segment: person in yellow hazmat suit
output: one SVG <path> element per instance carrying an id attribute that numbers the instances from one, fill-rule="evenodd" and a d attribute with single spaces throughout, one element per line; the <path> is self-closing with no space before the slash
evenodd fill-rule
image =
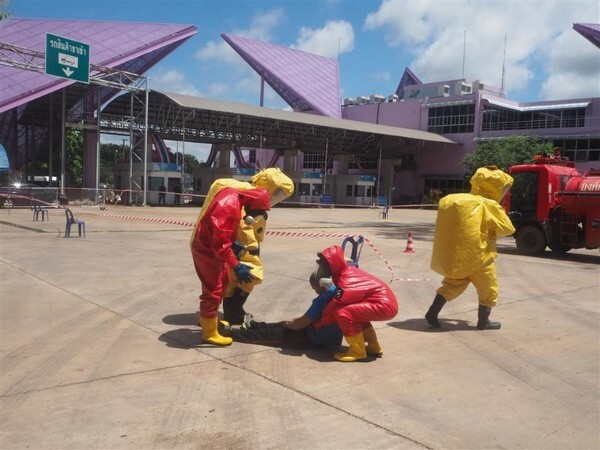
<path id="1" fill-rule="evenodd" d="M 471 282 L 477 290 L 479 304 L 477 330 L 499 329 L 502 324 L 488 320 L 492 309 L 497 303 L 499 289 L 494 259 L 497 257 L 496 238 L 512 235 L 515 229 L 500 203 L 514 182 L 511 176 L 494 166 L 479 168 L 471 178 L 471 193 L 450 194 L 440 200 L 436 221 L 431 266 L 432 270 L 445 277 L 425 317 L 431 327 L 440 328 L 438 315 L 446 302 L 458 298 Z"/>
<path id="2" fill-rule="evenodd" d="M 260 245 L 263 241 L 266 229 L 266 216 L 258 215 L 250 221 L 242 214 L 243 218 L 240 222 L 237 232 L 237 241 L 233 247 L 240 261 L 249 267 L 252 275 L 252 281 L 245 283 L 240 282 L 231 268 L 229 272 L 229 279 L 223 300 L 223 319 L 233 325 L 242 325 L 245 315 L 244 304 L 256 285 L 260 284 L 264 278 L 264 271 L 260 256 Z M 199 223 L 217 193 L 225 187 L 231 187 L 242 190 L 257 188 L 263 188 L 270 194 L 271 202 L 271 207 L 293 194 L 294 190 L 294 182 L 278 168 L 266 168 L 254 175 L 249 182 L 241 181 L 231 178 L 223 178 L 215 180 L 209 189 L 195 225 L 191 240 L 192 244 Z"/>

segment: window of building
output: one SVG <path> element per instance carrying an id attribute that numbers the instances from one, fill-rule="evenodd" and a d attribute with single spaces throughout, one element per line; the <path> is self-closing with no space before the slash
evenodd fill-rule
<path id="1" fill-rule="evenodd" d="M 346 196 L 351 197 L 353 194 L 353 186 L 351 185 L 346 185 Z"/>
<path id="2" fill-rule="evenodd" d="M 366 195 L 366 186 L 362 185 L 355 185 L 354 188 L 355 197 L 365 197 Z"/>
<path id="3" fill-rule="evenodd" d="M 428 131 L 431 132 L 441 134 L 466 133 L 474 131 L 475 104 L 467 104 L 465 105 L 458 105 L 435 107 L 429 108 L 428 113 Z"/>
<path id="4" fill-rule="evenodd" d="M 150 176 L 149 179 L 149 186 L 148 188 L 152 191 L 158 191 L 160 186 L 164 181 L 164 177 L 154 177 Z"/>
<path id="5" fill-rule="evenodd" d="M 425 178 L 424 193 L 426 197 L 435 197 L 438 199 L 448 194 L 469 192 L 470 188 L 469 183 L 463 179 L 449 178 Z"/>
<path id="6" fill-rule="evenodd" d="M 356 155 L 351 159 L 349 160 L 348 165 L 349 170 L 353 169 L 368 170 L 377 170 L 378 168 L 379 160 L 377 156 L 369 155 Z"/>
<path id="7" fill-rule="evenodd" d="M 322 193 L 322 184 L 318 183 L 320 184 L 312 184 L 312 195 L 315 196 L 320 196 Z"/>
<path id="8" fill-rule="evenodd" d="M 299 186 L 298 191 L 298 195 L 309 195 L 310 193 L 310 183 L 300 183 Z"/>
<path id="9" fill-rule="evenodd" d="M 585 127 L 585 108 L 554 109 L 531 111 L 517 111 L 487 106 L 483 112 L 482 131 L 511 130 L 556 128 L 564 128 Z"/>
<path id="10" fill-rule="evenodd" d="M 323 170 L 325 165 L 325 154 L 305 153 L 303 155 L 303 169 L 314 169 Z"/>
<path id="11" fill-rule="evenodd" d="M 572 161 L 582 162 L 591 161 L 598 161 L 600 150 L 600 139 L 578 138 L 572 138 L 568 139 L 553 139 L 552 142 L 554 147 L 560 149 L 561 155 Z"/>

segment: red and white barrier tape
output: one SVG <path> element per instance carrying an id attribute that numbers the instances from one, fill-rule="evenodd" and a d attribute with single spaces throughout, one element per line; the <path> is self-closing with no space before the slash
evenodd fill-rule
<path id="1" fill-rule="evenodd" d="M 84 214 L 129 220 L 136 220 L 157 223 L 163 223 L 173 225 L 183 226 L 191 228 L 195 226 L 195 223 L 180 220 L 176 220 L 119 214 L 113 214 L 105 212 L 92 211 L 87 209 L 79 208 L 70 208 Z M 319 232 L 303 232 L 266 230 L 265 235 L 284 237 L 308 237 L 331 238 L 343 238 L 356 236 L 356 234 L 333 233 Z M 393 269 L 389 263 L 369 239 L 363 235 L 365 242 L 384 263 L 392 274 L 392 278 L 389 282 L 398 281 L 416 282 L 419 281 L 429 281 L 428 278 L 421 279 L 415 278 L 394 278 L 394 274 Z"/>

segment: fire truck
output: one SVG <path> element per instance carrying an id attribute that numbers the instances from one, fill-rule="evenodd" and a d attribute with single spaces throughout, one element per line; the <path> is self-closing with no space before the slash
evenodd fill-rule
<path id="1" fill-rule="evenodd" d="M 514 179 L 514 184 L 505 199 L 504 206 L 516 230 L 514 237 L 518 251 L 522 254 L 532 256 L 540 255 L 548 246 L 554 253 L 565 253 L 570 250 L 578 248 L 595 249 L 600 247 L 600 170 L 594 169 L 581 173 L 575 169 L 574 164 L 557 153 L 553 156 L 542 155 L 534 157 L 533 164 L 518 165 L 510 167 L 509 172 Z"/>

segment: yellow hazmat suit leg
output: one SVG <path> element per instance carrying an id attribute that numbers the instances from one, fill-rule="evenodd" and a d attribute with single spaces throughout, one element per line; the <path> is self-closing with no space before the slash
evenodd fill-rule
<path id="1" fill-rule="evenodd" d="M 206 318 L 200 317 L 200 325 L 202 328 L 202 341 L 215 345 L 223 346 L 230 345 L 233 341 L 233 339 L 229 337 L 225 337 L 220 335 L 217 329 L 218 323 L 218 317 L 210 318 Z"/>
<path id="2" fill-rule="evenodd" d="M 372 326 L 367 328 L 363 329 L 363 333 L 364 339 L 366 343 L 366 350 L 367 354 L 375 356 L 379 358 L 383 356 L 383 352 L 381 347 L 378 341 L 376 333 Z"/>
<path id="3" fill-rule="evenodd" d="M 334 355 L 337 360 L 344 362 L 352 362 L 358 360 L 367 358 L 367 354 L 365 346 L 365 342 L 364 337 L 362 332 L 361 332 L 353 336 L 344 336 L 349 346 L 348 352 L 342 353 L 337 353 Z"/>

